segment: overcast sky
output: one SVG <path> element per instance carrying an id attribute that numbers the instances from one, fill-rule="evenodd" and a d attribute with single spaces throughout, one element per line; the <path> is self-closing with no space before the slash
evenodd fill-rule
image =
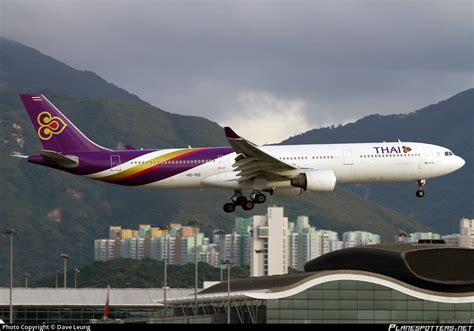
<path id="1" fill-rule="evenodd" d="M 0 31 L 2 35 L 33 47 L 80 70 L 90 70 L 158 107 L 174 113 L 204 116 L 223 125 L 229 125 L 242 135 L 258 143 L 273 143 L 309 129 L 352 121 L 369 114 L 407 113 L 447 98 L 474 85 L 474 1 L 468 1 L 261 1 L 83 1 L 62 0 L 44 1 L 0 0 Z"/>

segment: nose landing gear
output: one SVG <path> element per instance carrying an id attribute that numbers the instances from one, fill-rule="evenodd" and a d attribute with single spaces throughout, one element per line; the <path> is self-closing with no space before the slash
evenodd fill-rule
<path id="1" fill-rule="evenodd" d="M 416 195 L 419 199 L 420 198 L 424 197 L 425 194 L 423 189 L 426 183 L 426 181 L 425 179 L 421 179 L 419 180 L 418 181 L 418 190 L 416 191 Z"/>

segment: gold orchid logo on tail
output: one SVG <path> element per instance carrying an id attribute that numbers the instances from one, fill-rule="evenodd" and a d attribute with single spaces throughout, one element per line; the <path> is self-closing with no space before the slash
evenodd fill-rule
<path id="1" fill-rule="evenodd" d="M 54 135 L 60 134 L 68 125 L 60 118 L 56 116 L 52 116 L 49 112 L 44 111 L 39 114 L 37 118 L 37 121 L 39 125 L 38 131 L 37 129 L 38 137 L 42 140 L 49 140 Z"/>

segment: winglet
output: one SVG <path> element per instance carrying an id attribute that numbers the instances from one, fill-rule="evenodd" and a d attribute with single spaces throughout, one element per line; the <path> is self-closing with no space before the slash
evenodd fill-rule
<path id="1" fill-rule="evenodd" d="M 227 139 L 243 139 L 229 127 L 225 127 L 224 130 L 225 130 L 225 134 Z"/>

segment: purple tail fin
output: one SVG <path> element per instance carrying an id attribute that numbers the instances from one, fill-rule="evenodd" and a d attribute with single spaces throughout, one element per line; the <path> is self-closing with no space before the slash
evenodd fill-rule
<path id="1" fill-rule="evenodd" d="M 102 151 L 106 149 L 96 144 L 89 139 L 79 130 L 42 94 L 21 94 L 20 96 L 36 131 L 37 135 L 45 150 L 55 151 L 61 153 L 95 151 Z"/>

